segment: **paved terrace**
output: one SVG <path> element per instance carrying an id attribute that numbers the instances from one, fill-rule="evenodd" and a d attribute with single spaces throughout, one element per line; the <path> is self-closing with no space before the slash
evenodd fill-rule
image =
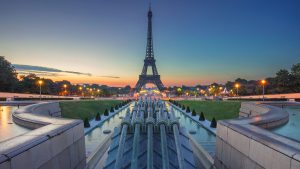
<path id="1" fill-rule="evenodd" d="M 280 98 L 295 99 L 300 98 L 300 93 L 290 93 L 288 94 L 268 94 L 264 95 L 265 99 L 266 98 Z M 263 96 L 263 95 L 253 95 L 249 96 L 241 96 L 237 98 L 248 98 L 259 99 L 263 98 Z M 234 98 L 236 97 L 231 97 Z"/>

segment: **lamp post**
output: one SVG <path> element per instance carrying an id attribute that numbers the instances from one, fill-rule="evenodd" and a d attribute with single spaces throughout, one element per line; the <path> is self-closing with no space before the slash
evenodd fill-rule
<path id="1" fill-rule="evenodd" d="M 88 89 L 90 90 L 91 96 L 92 98 L 93 94 L 93 89 L 92 88 Z"/>
<path id="2" fill-rule="evenodd" d="M 266 80 L 262 79 L 264 80 L 261 80 L 261 82 L 263 89 L 263 102 L 264 100 L 265 88 Z"/>
<path id="3" fill-rule="evenodd" d="M 39 90 L 40 98 L 40 102 L 41 100 L 41 87 L 43 83 L 43 81 L 41 80 L 38 81 L 40 92 Z"/>
<path id="4" fill-rule="evenodd" d="M 100 89 L 97 89 L 98 97 L 100 97 Z"/>
<path id="5" fill-rule="evenodd" d="M 236 92 L 237 98 L 239 94 L 238 91 L 238 90 L 240 86 L 237 82 L 237 84 L 235 84 Z"/>
<path id="6" fill-rule="evenodd" d="M 64 89 L 65 95 L 66 97 L 67 93 L 67 84 L 64 84 L 63 86 L 65 90 Z"/>
<path id="7" fill-rule="evenodd" d="M 83 95 L 82 88 L 80 85 L 79 89 L 81 93 L 81 95 Z"/>

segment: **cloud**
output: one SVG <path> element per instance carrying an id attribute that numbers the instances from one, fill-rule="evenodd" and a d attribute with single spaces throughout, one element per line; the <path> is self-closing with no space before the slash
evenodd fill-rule
<path id="1" fill-rule="evenodd" d="M 116 78 L 121 78 L 117 76 L 98 76 L 100 77 L 113 78 L 118 79 Z"/>
<path id="2" fill-rule="evenodd" d="M 13 65 L 17 71 L 19 73 L 23 75 L 27 75 L 32 73 L 41 76 L 51 76 L 55 77 L 60 76 L 65 76 L 61 73 L 73 74 L 74 75 L 93 76 L 92 75 L 91 73 L 86 73 L 74 71 L 69 71 L 52 68 L 39 66 L 27 65 L 17 64 L 13 64 Z M 114 78 L 121 78 L 117 76 L 116 76 L 101 75 L 96 77 Z"/>
<path id="3" fill-rule="evenodd" d="M 13 65 L 17 71 L 24 71 L 22 72 L 26 71 L 30 72 L 35 71 L 35 73 L 48 73 L 46 72 L 51 73 L 68 73 L 77 75 L 81 75 L 92 76 L 92 74 L 90 73 L 85 73 L 73 71 L 66 71 L 58 69 L 46 67 L 37 66 L 27 65 L 13 64 Z"/>

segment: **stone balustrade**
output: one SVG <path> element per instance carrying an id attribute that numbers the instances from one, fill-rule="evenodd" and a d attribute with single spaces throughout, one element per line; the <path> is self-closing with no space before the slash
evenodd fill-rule
<path id="1" fill-rule="evenodd" d="M 263 103 L 246 102 L 241 104 L 240 114 L 241 118 L 233 120 L 228 120 L 218 121 L 216 147 L 215 166 L 220 169 L 224 168 L 229 169 L 255 169 L 259 168 L 274 169 L 300 169 L 300 143 L 290 139 L 268 131 L 266 128 L 271 128 L 285 124 L 288 120 L 289 116 L 287 112 L 280 108 L 283 105 L 295 105 L 300 106 L 298 103 L 278 102 L 265 102 Z"/>
<path id="2" fill-rule="evenodd" d="M 39 168 L 46 169 L 78 169 L 82 169 L 86 166 L 84 134 L 83 129 L 83 122 L 80 120 L 75 120 L 59 118 L 61 116 L 59 104 L 58 102 L 50 102 L 46 103 L 39 103 L 23 107 L 17 110 L 13 114 L 13 118 L 14 122 L 22 126 L 33 129 L 33 130 L 19 136 L 0 142 L 0 169 L 35 169 Z"/>

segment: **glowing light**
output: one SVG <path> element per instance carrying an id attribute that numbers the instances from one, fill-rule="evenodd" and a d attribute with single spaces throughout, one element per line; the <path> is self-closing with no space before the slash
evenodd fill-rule
<path id="1" fill-rule="evenodd" d="M 266 84 L 266 80 L 262 79 L 264 80 L 261 80 L 261 84 L 264 85 Z"/>
<path id="2" fill-rule="evenodd" d="M 42 79 L 41 81 L 40 79 L 38 82 L 39 85 L 42 85 L 43 83 Z"/>
<path id="3" fill-rule="evenodd" d="M 238 88 L 240 87 L 240 84 L 236 83 L 238 84 L 235 84 L 235 87 Z"/>

